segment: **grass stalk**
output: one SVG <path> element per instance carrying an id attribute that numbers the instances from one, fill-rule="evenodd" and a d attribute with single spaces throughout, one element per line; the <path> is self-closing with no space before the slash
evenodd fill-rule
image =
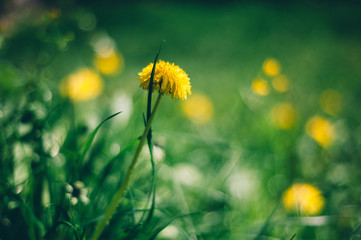
<path id="1" fill-rule="evenodd" d="M 151 126 L 153 120 L 159 105 L 162 95 L 160 92 L 157 99 L 152 112 L 148 121 L 146 125 L 145 129 L 141 138 L 134 156 L 125 177 L 121 186 L 116 193 L 113 198 L 111 202 L 108 206 L 105 212 L 104 216 L 98 223 L 92 236 L 89 240 L 97 240 L 100 236 L 113 215 L 118 205 L 128 186 L 135 167 L 140 153 L 146 139 Z"/>

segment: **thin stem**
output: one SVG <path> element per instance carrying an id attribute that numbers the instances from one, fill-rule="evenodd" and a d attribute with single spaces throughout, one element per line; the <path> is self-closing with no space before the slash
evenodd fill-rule
<path id="1" fill-rule="evenodd" d="M 163 94 L 159 94 L 152 112 L 150 117 L 147 123 L 141 139 L 139 143 L 135 154 L 127 172 L 122 184 L 114 196 L 111 202 L 108 206 L 105 212 L 105 216 L 100 221 L 97 225 L 95 230 L 90 240 L 97 240 L 100 236 L 113 215 L 126 189 L 129 184 L 130 179 L 133 173 L 139 155 L 146 139 L 151 126 L 153 120 L 159 105 L 162 95 Z"/>

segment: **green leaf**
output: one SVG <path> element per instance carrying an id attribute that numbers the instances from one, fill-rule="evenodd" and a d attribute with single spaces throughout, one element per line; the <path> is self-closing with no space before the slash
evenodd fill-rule
<path id="1" fill-rule="evenodd" d="M 96 134 L 102 125 L 107 121 L 111 119 L 121 113 L 122 112 L 118 112 L 110 116 L 101 122 L 95 129 L 88 137 L 85 144 L 81 155 L 79 161 L 79 166 L 81 165 L 92 143 L 96 135 Z"/>

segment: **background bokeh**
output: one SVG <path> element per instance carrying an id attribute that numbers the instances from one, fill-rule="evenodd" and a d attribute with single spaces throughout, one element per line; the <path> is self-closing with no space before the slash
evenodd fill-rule
<path id="1" fill-rule="evenodd" d="M 132 186 L 104 234 L 104 239 L 171 239 L 291 239 L 295 233 L 295 239 L 361 239 L 358 227 L 361 222 L 361 118 L 359 107 L 361 100 L 361 4 L 356 2 L 288 1 L 185 1 L 141 1 L 130 3 L 111 1 L 7 1 L 0 3 L 0 138 L 1 180 L 0 239 L 35 239 L 44 235 L 49 239 L 75 239 L 73 231 L 65 225 L 57 226 L 58 221 L 64 220 L 88 236 L 123 178 L 136 147 L 136 139 L 143 133 L 147 91 L 139 88 L 138 73 L 153 60 L 163 41 L 160 59 L 178 64 L 191 78 L 192 94 L 184 101 L 164 97 L 153 125 L 154 156 L 156 164 L 156 208 L 151 224 L 142 226 L 144 209 L 148 209 L 152 175 L 149 153 L 145 147 L 135 173 Z M 81 155 L 87 138 L 104 119 L 118 111 L 122 112 L 102 125 L 86 155 Z"/>

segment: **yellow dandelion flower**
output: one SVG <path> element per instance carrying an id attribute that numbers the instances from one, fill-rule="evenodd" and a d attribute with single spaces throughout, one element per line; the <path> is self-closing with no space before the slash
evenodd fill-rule
<path id="1" fill-rule="evenodd" d="M 275 77 L 272 82 L 272 85 L 275 90 L 279 92 L 287 92 L 289 89 L 289 82 L 288 78 L 284 75 L 279 75 Z"/>
<path id="2" fill-rule="evenodd" d="M 318 116 L 314 116 L 307 122 L 306 127 L 306 131 L 309 136 L 310 136 L 318 143 L 323 147 L 327 147 L 328 146 L 334 141 L 336 133 L 334 127 L 330 121 L 322 117 Z"/>
<path id="3" fill-rule="evenodd" d="M 272 77 L 276 76 L 280 73 L 281 69 L 281 65 L 280 64 L 277 60 L 273 59 L 266 59 L 264 62 L 262 67 L 264 74 L 270 77 Z"/>
<path id="4" fill-rule="evenodd" d="M 213 105 L 209 98 L 206 96 L 202 94 L 195 94 L 182 104 L 182 109 L 186 116 L 191 119 L 194 123 L 198 124 L 202 124 L 206 123 L 212 118 L 214 110 Z"/>
<path id="5" fill-rule="evenodd" d="M 61 95 L 69 97 L 73 101 L 77 102 L 80 101 L 84 101 L 92 99 L 98 96 L 102 92 L 103 88 L 103 82 L 99 75 L 94 71 L 90 69 L 83 68 L 68 76 L 61 82 L 60 89 Z"/>
<path id="6" fill-rule="evenodd" d="M 322 92 L 320 98 L 320 104 L 323 111 L 328 114 L 336 116 L 340 111 L 342 106 L 342 97 L 340 93 L 335 90 L 329 89 Z"/>
<path id="7" fill-rule="evenodd" d="M 178 66 L 171 63 L 160 60 L 156 65 L 153 82 L 153 91 L 159 90 L 160 86 L 160 92 L 166 95 L 171 95 L 172 98 L 177 98 L 183 100 L 187 98 L 187 94 L 191 95 L 191 90 L 190 79 L 186 73 Z M 142 72 L 138 73 L 139 77 L 138 79 L 140 82 L 140 87 L 148 90 L 152 70 L 153 66 L 153 63 L 151 63 L 143 69 Z"/>
<path id="8" fill-rule="evenodd" d="M 97 69 L 102 73 L 106 75 L 113 75 L 120 72 L 123 68 L 124 64 L 124 62 L 123 58 L 121 54 L 114 51 L 109 51 L 105 54 L 97 54 L 94 59 L 94 63 Z"/>
<path id="9" fill-rule="evenodd" d="M 261 96 L 265 96 L 269 94 L 269 87 L 268 82 L 262 79 L 255 79 L 252 83 L 252 91 L 256 94 Z"/>
<path id="10" fill-rule="evenodd" d="M 271 119 L 274 124 L 275 125 L 282 129 L 289 129 L 293 127 L 296 121 L 296 111 L 293 105 L 293 104 L 285 102 L 286 103 L 280 103 L 274 106 L 271 111 Z"/>
<path id="11" fill-rule="evenodd" d="M 314 186 L 310 184 L 299 184 L 301 183 L 293 185 L 284 192 L 283 197 L 283 204 L 285 208 L 289 211 L 296 211 L 303 215 L 315 215 L 319 214 L 322 210 L 325 204 L 325 200 L 321 193 L 319 189 Z"/>

